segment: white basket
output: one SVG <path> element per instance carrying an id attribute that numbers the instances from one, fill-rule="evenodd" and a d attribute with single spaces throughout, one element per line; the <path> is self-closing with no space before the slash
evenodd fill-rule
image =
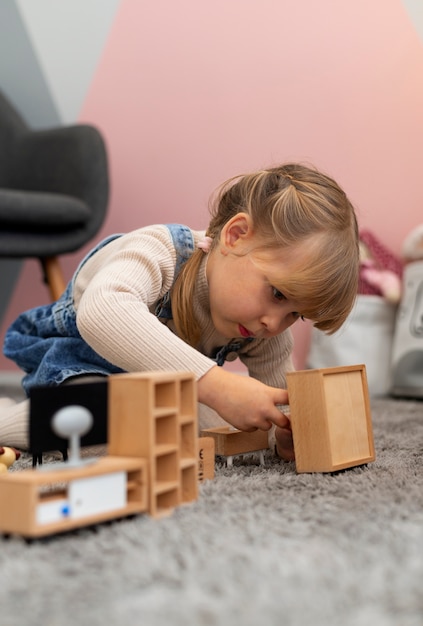
<path id="1" fill-rule="evenodd" d="M 308 360 L 308 367 L 313 369 L 346 365 L 365 364 L 370 396 L 385 396 L 389 394 L 392 386 L 391 357 L 397 307 L 380 296 L 372 295 L 358 295 L 353 309 L 343 327 L 333 335 L 327 335 L 316 329 L 312 328 L 311 342 Z"/>

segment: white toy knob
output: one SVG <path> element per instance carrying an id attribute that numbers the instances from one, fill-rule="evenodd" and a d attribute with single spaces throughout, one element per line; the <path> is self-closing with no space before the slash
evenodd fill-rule
<path id="1" fill-rule="evenodd" d="M 80 465 L 80 437 L 85 434 L 91 429 L 93 422 L 93 417 L 90 411 L 85 407 L 78 405 L 71 405 L 61 409 L 55 413 L 52 419 L 52 430 L 60 437 L 69 439 L 70 449 L 69 460 L 69 464 L 76 465 Z"/>

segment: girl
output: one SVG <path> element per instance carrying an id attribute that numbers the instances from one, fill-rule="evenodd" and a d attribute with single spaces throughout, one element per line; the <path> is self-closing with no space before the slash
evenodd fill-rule
<path id="1" fill-rule="evenodd" d="M 157 225 L 110 237 L 101 243 L 83 260 L 62 297 L 55 303 L 25 312 L 12 324 L 5 338 L 4 353 L 27 373 L 22 382 L 27 394 L 34 385 L 59 385 L 81 376 L 152 370 L 190 370 L 196 374 L 200 407 L 200 428 L 215 426 L 222 420 L 242 430 L 267 429 L 276 437 L 276 451 L 285 459 L 293 459 L 292 439 L 288 420 L 279 407 L 288 402 L 284 374 L 293 368 L 291 360 L 292 341 L 289 327 L 299 319 L 309 318 L 320 330 L 332 333 L 341 327 L 352 307 L 356 295 L 359 263 L 357 222 L 352 205 L 335 181 L 314 169 L 297 164 L 288 164 L 234 178 L 223 184 L 213 200 L 211 221 L 206 232 L 198 232 L 181 225 Z M 28 401 L 7 408 L 0 417 L 0 442 L 20 448 L 27 447 Z M 238 358 L 247 366 L 249 376 L 240 376 L 220 367 L 227 360 Z"/>

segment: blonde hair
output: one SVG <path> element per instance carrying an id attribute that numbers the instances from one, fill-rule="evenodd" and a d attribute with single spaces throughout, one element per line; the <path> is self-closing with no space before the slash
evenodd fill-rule
<path id="1" fill-rule="evenodd" d="M 357 293 L 359 262 L 359 240 L 357 222 L 353 207 L 344 192 L 332 178 L 310 167 L 299 164 L 287 164 L 228 179 L 220 186 L 211 200 L 210 206 L 212 217 L 206 233 L 216 245 L 223 226 L 237 213 L 244 212 L 250 216 L 254 230 L 262 245 L 253 252 L 258 258 L 261 251 L 289 249 L 301 242 L 310 242 L 310 249 L 296 272 L 287 278 L 285 274 L 282 283 L 272 285 L 290 299 L 304 303 L 300 314 L 312 320 L 317 328 L 331 334 L 340 328 L 351 310 Z M 193 299 L 198 271 L 204 254 L 201 250 L 196 250 L 182 268 L 172 289 L 172 313 L 177 332 L 184 340 L 194 346 L 198 343 L 201 333 L 193 309 Z"/>

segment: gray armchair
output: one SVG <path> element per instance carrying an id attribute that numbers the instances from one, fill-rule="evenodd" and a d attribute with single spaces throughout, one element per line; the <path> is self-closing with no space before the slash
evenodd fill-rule
<path id="1" fill-rule="evenodd" d="M 108 204 L 109 184 L 106 148 L 100 132 L 93 126 L 80 124 L 43 130 L 34 130 L 29 127 L 7 98 L 0 91 L 0 259 L 14 259 L 37 258 L 41 264 L 44 278 L 49 288 L 52 300 L 56 300 L 64 290 L 65 284 L 58 257 L 78 250 L 96 235 L 104 221 Z"/>

